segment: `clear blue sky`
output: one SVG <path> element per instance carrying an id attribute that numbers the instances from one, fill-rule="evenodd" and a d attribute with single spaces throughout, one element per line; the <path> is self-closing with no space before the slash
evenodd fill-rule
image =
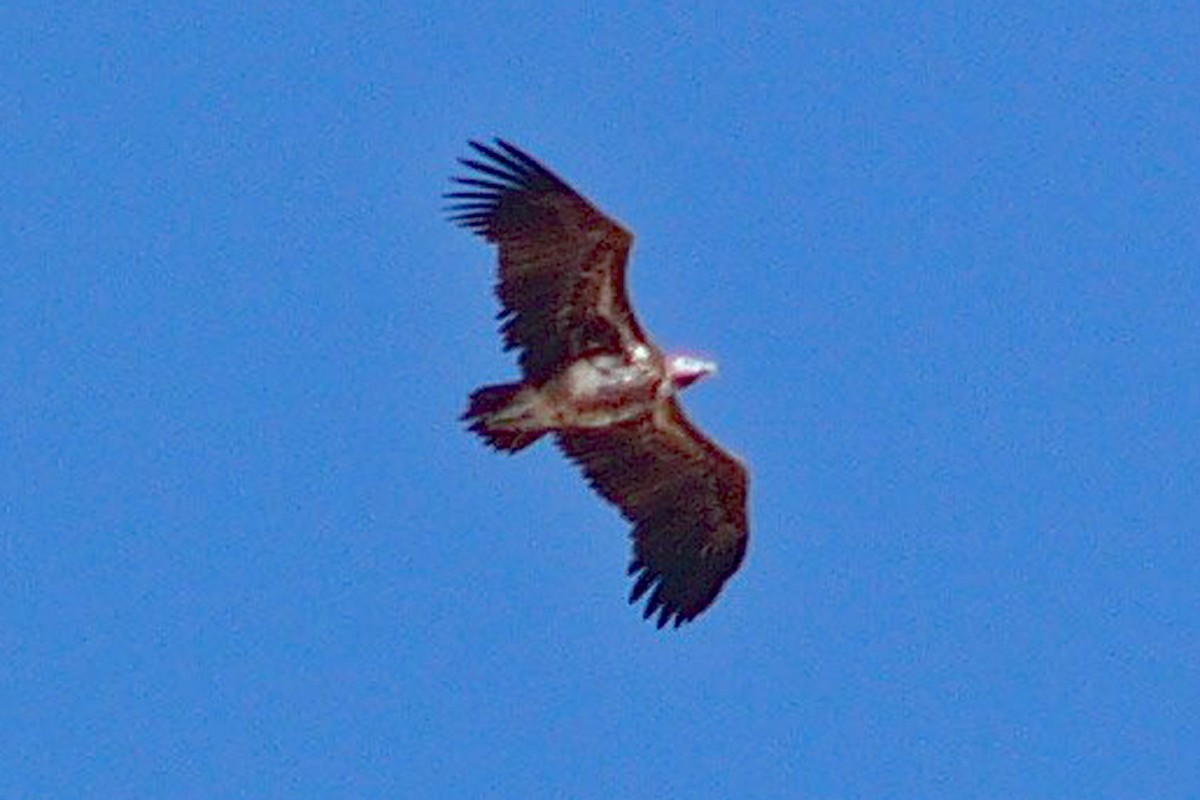
<path id="1" fill-rule="evenodd" d="M 320 3 L 251 11 L 238 4 L 6 4 L 0 12 L 0 238 L 0 797 L 619 798 L 1179 798 L 1200 796 L 1200 5 L 1087 2 L 858 4 L 851 3 L 659 4 Z M 662 345 L 717 357 L 723 372 L 687 395 L 694 418 L 752 465 L 752 541 L 747 562 L 709 614 L 675 632 L 658 632 L 626 604 L 627 529 L 550 447 L 508 460 L 486 451 L 455 422 L 472 387 L 516 374 L 493 329 L 492 252 L 442 219 L 440 196 L 468 138 L 499 135 L 526 147 L 637 233 L 630 284 L 643 320 Z"/>

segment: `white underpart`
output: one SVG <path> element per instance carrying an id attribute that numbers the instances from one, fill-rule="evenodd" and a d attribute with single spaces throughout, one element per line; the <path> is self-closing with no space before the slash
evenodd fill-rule
<path id="1" fill-rule="evenodd" d="M 617 355 L 606 354 L 583 359 L 571 365 L 566 374 L 566 388 L 571 398 L 579 402 L 601 401 L 610 402 L 629 392 L 630 399 L 640 394 L 639 387 L 649 387 L 653 382 L 653 372 L 647 360 L 629 361 Z"/>
<path id="2" fill-rule="evenodd" d="M 568 383 L 570 394 L 577 398 L 594 396 L 606 382 L 602 371 L 591 361 L 585 361 L 581 360 L 570 367 L 568 374 Z"/>

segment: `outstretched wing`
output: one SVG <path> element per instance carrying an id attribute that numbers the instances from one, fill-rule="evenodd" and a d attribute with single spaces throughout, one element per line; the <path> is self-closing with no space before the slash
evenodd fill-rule
<path id="1" fill-rule="evenodd" d="M 452 220 L 498 245 L 500 266 L 496 292 L 503 306 L 500 316 L 506 349 L 520 348 L 520 363 L 527 379 L 536 383 L 549 379 L 561 366 L 589 352 L 623 352 L 647 340 L 630 307 L 624 277 L 633 236 L 583 198 L 557 176 L 519 149 L 497 138 L 495 148 L 474 141 L 469 144 L 487 160 L 461 159 L 461 163 L 475 171 L 471 177 L 453 178 L 464 190 L 448 193 Z"/>
<path id="2" fill-rule="evenodd" d="M 747 501 L 748 474 L 742 463 L 705 436 L 686 417 L 675 398 L 642 419 L 603 429 L 558 433 L 559 447 L 580 466 L 592 487 L 619 508 L 632 524 L 633 556 L 628 573 L 637 577 L 629 598 L 632 604 L 649 592 L 644 618 L 658 612 L 657 625 L 661 628 L 671 621 L 677 626 L 696 617 L 713 602 L 728 578 L 737 570 L 745 554 L 748 536 Z"/>

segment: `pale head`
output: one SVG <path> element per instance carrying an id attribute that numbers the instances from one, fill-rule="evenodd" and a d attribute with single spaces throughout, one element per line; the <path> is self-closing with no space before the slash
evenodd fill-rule
<path id="1" fill-rule="evenodd" d="M 715 362 L 685 355 L 674 355 L 667 359 L 667 374 L 678 389 L 685 388 L 700 379 L 716 372 L 718 367 Z"/>

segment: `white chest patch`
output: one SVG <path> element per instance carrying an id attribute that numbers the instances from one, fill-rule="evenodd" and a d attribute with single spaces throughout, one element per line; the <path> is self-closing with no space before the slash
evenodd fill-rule
<path id="1" fill-rule="evenodd" d="M 628 360 L 612 354 L 603 354 L 579 360 L 570 367 L 565 376 L 565 389 L 572 402 L 584 404 L 599 403 L 609 405 L 639 400 L 648 391 L 652 392 L 655 383 L 653 371 L 649 365 L 649 358 L 642 360 Z"/>

